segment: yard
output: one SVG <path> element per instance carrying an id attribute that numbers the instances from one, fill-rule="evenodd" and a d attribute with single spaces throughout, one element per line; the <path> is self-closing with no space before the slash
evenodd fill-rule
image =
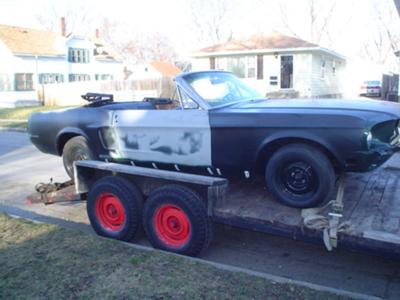
<path id="1" fill-rule="evenodd" d="M 242 273 L 223 270 L 178 256 L 155 251 L 144 251 L 135 249 L 126 244 L 71 230 L 64 229 L 51 225 L 37 224 L 21 219 L 14 219 L 0 213 L 0 299 L 78 298 L 180 299 L 345 299 L 330 293 L 316 291 L 295 285 L 274 283 L 265 279 Z"/>
<path id="2" fill-rule="evenodd" d="M 32 106 L 34 107 L 29 107 L 7 108 L 0 108 L 0 127 L 11 128 L 27 128 L 27 121 L 30 115 L 35 112 L 41 111 L 45 111 L 59 109 L 66 107 L 54 106 Z"/>

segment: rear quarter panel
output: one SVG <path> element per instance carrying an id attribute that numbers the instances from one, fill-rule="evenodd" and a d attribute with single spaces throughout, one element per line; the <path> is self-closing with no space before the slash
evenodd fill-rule
<path id="1" fill-rule="evenodd" d="M 108 110 L 100 108 L 81 107 L 79 108 L 73 108 L 54 111 L 36 113 L 31 116 L 28 123 L 28 133 L 33 144 L 42 152 L 57 155 L 61 155 L 58 145 L 59 140 L 64 134 L 77 135 L 81 135 L 87 138 L 92 149 L 98 154 L 104 151 L 99 140 L 98 129 L 103 126 L 108 126 L 110 118 L 109 117 L 110 112 Z"/>

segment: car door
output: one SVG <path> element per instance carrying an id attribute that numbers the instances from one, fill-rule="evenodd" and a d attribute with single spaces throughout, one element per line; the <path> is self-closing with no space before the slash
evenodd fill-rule
<path id="1" fill-rule="evenodd" d="M 188 97 L 183 91 L 178 89 L 179 99 L 182 107 L 165 110 L 152 109 L 148 110 L 117 110 L 113 112 L 112 121 L 112 126 L 117 137 L 118 156 L 136 161 L 192 166 L 211 166 L 211 140 L 210 125 L 208 111 L 200 108 L 196 102 Z"/>

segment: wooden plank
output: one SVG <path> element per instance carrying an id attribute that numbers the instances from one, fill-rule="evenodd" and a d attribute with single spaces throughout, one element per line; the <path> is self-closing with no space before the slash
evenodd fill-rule
<path id="1" fill-rule="evenodd" d="M 372 184 L 377 177 L 373 176 L 374 173 L 352 173 L 346 175 L 344 185 L 345 183 L 344 193 L 344 197 L 343 201 L 344 205 L 343 217 L 342 220 L 346 221 L 350 220 L 352 215 L 360 200 L 363 193 L 364 193 L 368 186 Z"/>
<path id="2" fill-rule="evenodd" d="M 372 225 L 372 229 L 380 232 L 384 232 L 396 235 L 400 238 L 400 170 L 396 171 L 392 170 L 386 170 L 382 175 L 388 178 L 384 193 L 378 207 L 377 205 L 374 221 Z"/>
<path id="3" fill-rule="evenodd" d="M 360 196 L 358 203 L 350 217 L 352 227 L 354 234 L 358 235 L 362 235 L 364 231 L 372 230 L 372 226 L 378 206 L 382 199 L 385 188 L 388 180 L 387 176 L 382 175 L 382 172 L 379 170 L 372 174 L 373 178 L 369 182 L 365 190 Z"/>
<path id="4" fill-rule="evenodd" d="M 263 222 L 267 222 L 283 224 L 286 226 L 300 226 L 302 222 L 301 214 L 301 210 L 296 208 L 291 208 L 276 201 L 265 187 L 264 181 L 258 179 L 252 180 L 238 180 L 231 182 L 228 188 L 227 196 L 222 201 L 218 201 L 215 210 L 217 214 L 230 215 L 234 215 L 255 220 L 262 220 Z"/>
<path id="5" fill-rule="evenodd" d="M 82 161 L 76 161 L 76 167 L 79 173 L 79 168 L 89 168 L 107 171 L 112 172 L 128 174 L 146 177 L 157 178 L 174 181 L 191 183 L 209 186 L 216 185 L 223 185 L 227 183 L 227 180 L 224 178 L 215 177 L 185 173 L 163 170 L 147 168 L 115 163 L 98 161 L 90 160 L 86 160 Z"/>

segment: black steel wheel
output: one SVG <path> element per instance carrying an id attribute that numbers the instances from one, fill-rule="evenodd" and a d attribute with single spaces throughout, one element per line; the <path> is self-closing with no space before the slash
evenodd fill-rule
<path id="1" fill-rule="evenodd" d="M 315 147 L 304 144 L 290 144 L 279 149 L 272 155 L 266 167 L 266 173 L 265 177 L 267 186 L 274 196 L 281 202 L 289 206 L 301 208 L 314 207 L 324 202 L 331 193 L 334 186 L 335 178 L 335 173 L 331 163 L 325 154 Z"/>

